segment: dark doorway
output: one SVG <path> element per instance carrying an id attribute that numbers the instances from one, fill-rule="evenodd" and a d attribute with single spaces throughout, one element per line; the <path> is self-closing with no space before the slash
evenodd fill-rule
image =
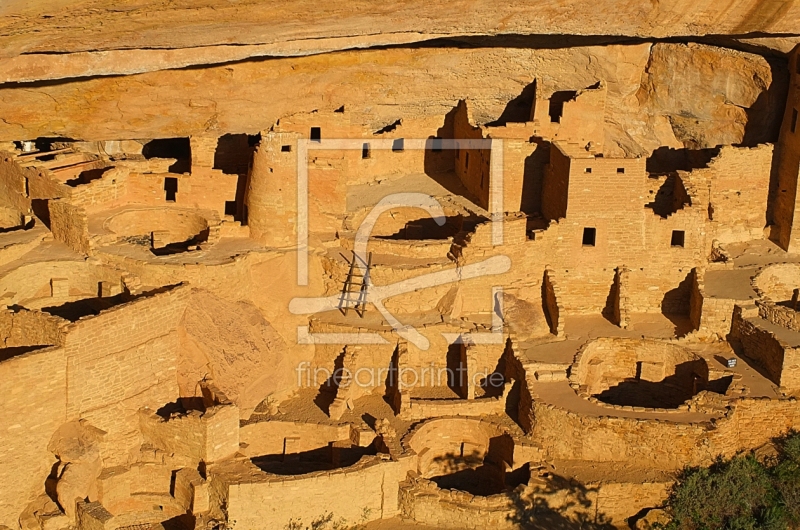
<path id="1" fill-rule="evenodd" d="M 165 197 L 167 202 L 175 202 L 178 189 L 178 179 L 174 177 L 165 177 L 164 182 Z"/>
<path id="2" fill-rule="evenodd" d="M 449 345 L 446 358 L 447 376 L 447 386 L 463 399 L 466 399 L 467 379 L 468 375 L 467 373 L 465 349 L 463 344 L 459 343 Z"/>
<path id="3" fill-rule="evenodd" d="M 155 139 L 148 142 L 143 146 L 142 151 L 143 156 L 147 159 L 158 158 L 169 158 L 176 159 L 176 162 L 167 169 L 174 173 L 187 173 L 191 172 L 191 148 L 189 138 L 170 138 L 168 139 Z"/>

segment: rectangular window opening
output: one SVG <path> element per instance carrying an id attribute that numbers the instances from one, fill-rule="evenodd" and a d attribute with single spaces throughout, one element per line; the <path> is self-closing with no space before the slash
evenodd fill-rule
<path id="1" fill-rule="evenodd" d="M 797 109 L 793 109 L 792 115 L 791 126 L 791 132 L 795 134 L 797 126 L 798 118 L 798 111 Z"/>
<path id="2" fill-rule="evenodd" d="M 237 201 L 225 201 L 224 206 L 224 214 L 227 216 L 237 216 Z"/>
<path id="3" fill-rule="evenodd" d="M 281 148 L 281 152 L 291 152 L 291 145 L 282 145 Z"/>
<path id="4" fill-rule="evenodd" d="M 367 159 L 371 158 L 371 154 L 370 145 L 369 143 L 363 143 L 362 146 L 362 159 Z"/>
<path id="5" fill-rule="evenodd" d="M 395 152 L 400 152 L 404 151 L 404 139 L 402 138 L 398 138 L 393 141 L 392 147 L 392 151 Z"/>
<path id="6" fill-rule="evenodd" d="M 620 168 L 622 167 L 618 168 L 617 169 L 617 173 L 622 174 L 626 173 L 625 172 L 625 168 Z"/>
<path id="7" fill-rule="evenodd" d="M 469 153 L 468 151 L 465 155 L 465 168 L 468 169 L 469 165 Z"/>
<path id="8" fill-rule="evenodd" d="M 432 141 L 432 151 L 438 153 L 438 152 L 442 152 L 442 139 L 440 138 L 434 138 Z"/>
<path id="9" fill-rule="evenodd" d="M 586 169 L 585 167 L 585 173 L 592 173 L 592 169 L 591 167 L 587 167 Z"/>
<path id="10" fill-rule="evenodd" d="M 165 198 L 167 202 L 175 202 L 178 189 L 178 179 L 175 177 L 165 177 L 164 182 Z"/>
<path id="11" fill-rule="evenodd" d="M 583 229 L 582 246 L 589 246 L 594 247 L 596 243 L 596 228 L 590 227 L 586 227 Z"/>
<path id="12" fill-rule="evenodd" d="M 310 141 L 315 142 L 321 142 L 321 128 L 319 127 L 311 127 L 310 132 Z"/>
<path id="13" fill-rule="evenodd" d="M 685 231 L 679 230 L 673 230 L 671 238 L 671 247 L 684 247 L 685 243 Z"/>

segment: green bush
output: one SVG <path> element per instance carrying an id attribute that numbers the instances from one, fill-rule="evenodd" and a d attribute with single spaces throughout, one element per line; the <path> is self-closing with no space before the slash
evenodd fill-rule
<path id="1" fill-rule="evenodd" d="M 667 508 L 672 520 L 666 527 L 667 530 L 780 530 L 800 527 L 800 434 L 792 432 L 777 442 L 778 457 L 761 462 L 751 454 L 738 456 L 726 461 L 720 459 L 708 468 L 688 468 L 682 472 L 672 489 Z"/>

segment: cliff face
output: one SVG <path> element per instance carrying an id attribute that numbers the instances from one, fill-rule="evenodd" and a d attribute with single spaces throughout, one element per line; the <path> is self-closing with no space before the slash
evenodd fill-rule
<path id="1" fill-rule="evenodd" d="M 421 0 L 322 2 L 307 0 L 140 0 L 122 2 L 106 0 L 6 0 L 0 8 L 0 55 L 6 59 L 0 65 L 0 82 L 24 82 L 48 79 L 136 73 L 245 59 L 250 57 L 306 55 L 347 49 L 417 43 L 434 39 L 487 36 L 567 35 L 584 37 L 583 44 L 599 44 L 598 37 L 653 38 L 677 37 L 690 38 L 711 36 L 785 52 L 797 42 L 800 31 L 800 2 L 789 0 L 734 0 L 730 2 L 675 0 L 644 2 L 637 0 L 599 0 L 591 3 L 575 0 L 457 0 L 446 4 Z"/>
<path id="2" fill-rule="evenodd" d="M 482 124 L 510 116 L 512 121 L 526 121 L 533 98 L 531 87 L 535 78 L 544 94 L 560 90 L 580 90 L 603 80 L 607 84 L 606 125 L 608 154 L 644 155 L 661 146 L 700 148 L 732 143 L 756 143 L 774 140 L 785 100 L 785 63 L 776 67 L 772 59 L 728 49 L 694 44 L 647 43 L 630 45 L 580 46 L 550 49 L 498 48 L 405 48 L 343 52 L 295 58 L 280 58 L 192 69 L 168 70 L 132 75 L 30 85 L 0 87 L 0 141 L 42 137 L 64 137 L 87 140 L 170 137 L 201 134 L 254 133 L 272 126 L 280 118 L 294 113 L 336 109 L 344 104 L 377 129 L 402 118 L 444 115 L 462 99 L 469 99 L 475 120 Z"/>

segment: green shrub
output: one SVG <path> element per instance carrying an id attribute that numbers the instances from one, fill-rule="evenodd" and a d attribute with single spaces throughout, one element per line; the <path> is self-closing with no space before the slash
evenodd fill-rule
<path id="1" fill-rule="evenodd" d="M 726 461 L 719 459 L 709 468 L 688 468 L 681 473 L 672 489 L 667 505 L 672 521 L 665 527 L 669 530 L 782 530 L 800 527 L 800 434 L 791 432 L 777 442 L 778 454 L 776 458 L 762 462 L 758 461 L 752 454 L 738 456 Z"/>

